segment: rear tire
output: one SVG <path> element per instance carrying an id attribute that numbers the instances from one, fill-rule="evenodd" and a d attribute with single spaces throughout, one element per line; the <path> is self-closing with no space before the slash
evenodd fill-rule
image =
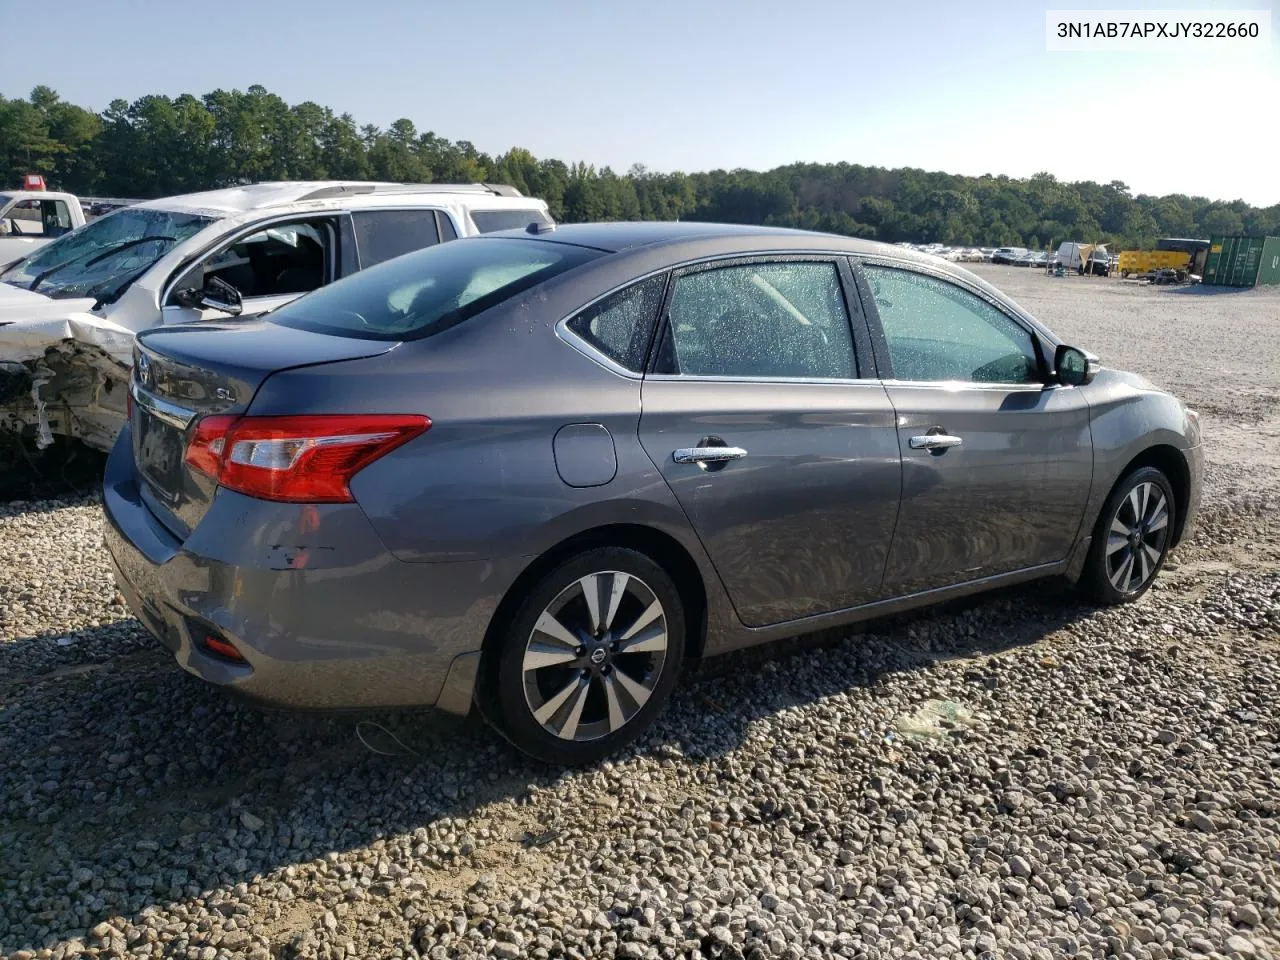
<path id="1" fill-rule="evenodd" d="M 1119 482 L 1104 505 L 1094 529 L 1092 543 L 1078 587 L 1099 604 L 1110 605 L 1131 602 L 1141 597 L 1151 586 L 1167 558 L 1176 522 L 1176 504 L 1171 485 L 1164 473 L 1153 467 L 1142 467 L 1130 473 Z"/>
<path id="2" fill-rule="evenodd" d="M 678 678 L 685 650 L 685 619 L 679 592 L 665 570 L 646 554 L 628 548 L 601 547 L 588 550 L 552 568 L 530 591 L 503 629 L 495 675 L 495 720 L 504 735 L 520 750 L 539 760 L 562 766 L 596 763 L 639 737 L 662 711 Z"/>

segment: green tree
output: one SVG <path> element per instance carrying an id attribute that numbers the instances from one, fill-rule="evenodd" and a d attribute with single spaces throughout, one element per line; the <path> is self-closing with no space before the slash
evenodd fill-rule
<path id="1" fill-rule="evenodd" d="M 0 99 L 0 176 L 10 185 L 26 172 L 44 173 L 54 187 L 127 196 L 155 196 L 274 179 L 381 179 L 405 182 L 504 182 L 546 201 L 554 218 L 567 222 L 604 219 L 694 219 L 796 226 L 892 241 L 936 241 L 968 245 L 1039 244 L 1053 239 L 1104 240 L 1127 248 L 1150 243 L 1160 236 L 1206 236 L 1210 233 L 1280 234 L 1280 205 L 1261 210 L 1237 200 L 1226 204 L 1188 195 L 1135 196 L 1123 181 L 1066 183 L 1044 171 L 1025 179 L 989 175 L 970 177 L 912 168 L 890 169 L 847 163 L 796 163 L 765 171 L 656 172 L 636 164 L 625 172 L 536 156 L 520 146 L 491 157 L 466 140 L 449 140 L 402 117 L 384 131 L 310 101 L 292 105 L 258 84 L 243 90 L 215 90 L 202 96 L 143 96 L 131 103 L 115 99 L 99 114 L 65 102 L 48 86 L 38 86 L 24 99 Z"/>

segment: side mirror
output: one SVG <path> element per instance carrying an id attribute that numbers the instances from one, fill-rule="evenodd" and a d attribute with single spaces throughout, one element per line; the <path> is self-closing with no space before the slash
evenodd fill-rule
<path id="1" fill-rule="evenodd" d="M 190 288 L 180 291 L 176 296 L 178 303 L 187 308 L 216 310 L 236 317 L 242 313 L 242 295 L 237 288 L 215 276 L 207 278 L 202 289 Z"/>
<path id="2" fill-rule="evenodd" d="M 1098 358 L 1079 349 L 1065 344 L 1058 346 L 1055 352 L 1055 370 L 1057 381 L 1065 385 L 1084 385 L 1093 381 L 1098 369 Z"/>

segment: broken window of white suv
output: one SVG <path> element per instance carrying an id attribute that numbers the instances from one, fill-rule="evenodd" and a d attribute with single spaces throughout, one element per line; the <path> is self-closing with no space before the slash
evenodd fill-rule
<path id="1" fill-rule="evenodd" d="M 91 297 L 109 302 L 119 296 L 130 282 L 151 266 L 172 247 L 214 222 L 214 218 L 189 213 L 138 208 L 118 210 L 52 242 L 0 273 L 0 282 L 40 293 L 52 299 Z"/>

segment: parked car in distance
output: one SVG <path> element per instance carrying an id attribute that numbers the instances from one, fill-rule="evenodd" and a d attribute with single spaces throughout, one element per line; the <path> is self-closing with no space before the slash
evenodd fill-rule
<path id="1" fill-rule="evenodd" d="M 1026 248 L 1016 247 L 1000 247 L 992 252 L 991 262 L 997 264 L 1012 264 L 1029 252 Z"/>
<path id="2" fill-rule="evenodd" d="M 1067 344 L 989 284 L 956 265 L 888 245 L 801 231 L 687 222 L 587 224 L 469 238 L 420 250 L 331 284 L 260 318 L 166 326 L 139 335 L 131 385 L 132 415 L 108 459 L 103 486 L 106 546 L 128 605 L 191 674 L 273 704 L 314 707 L 429 705 L 463 714 L 475 706 L 521 750 L 557 764 L 595 761 L 632 740 L 655 719 L 685 662 L 797 633 L 832 627 L 1021 581 L 1062 574 L 1100 603 L 1128 602 L 1144 594 L 1197 515 L 1203 466 L 1198 417 L 1172 396 Z"/>
<path id="3" fill-rule="evenodd" d="M 126 418 L 126 387 L 135 333 L 149 328 L 272 310 L 307 292 L 400 254 L 461 237 L 551 221 L 545 201 L 524 197 L 510 186 L 482 184 L 400 184 L 348 181 L 264 183 L 150 201 L 120 208 L 50 243 L 0 273 L 0 429 L 44 447 L 56 436 L 76 438 L 99 450 L 108 451 Z"/>

